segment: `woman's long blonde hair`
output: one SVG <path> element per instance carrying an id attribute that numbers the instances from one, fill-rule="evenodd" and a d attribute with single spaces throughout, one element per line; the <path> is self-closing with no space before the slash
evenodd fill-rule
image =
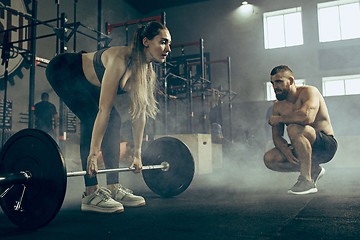
<path id="1" fill-rule="evenodd" d="M 167 29 L 165 26 L 158 22 L 149 22 L 136 30 L 134 34 L 132 45 L 132 55 L 131 53 L 132 69 L 130 99 L 131 99 L 130 110 L 131 115 L 133 120 L 139 117 L 141 113 L 145 112 L 148 117 L 155 118 L 158 111 L 157 102 L 154 95 L 156 84 L 156 76 L 151 62 L 149 63 L 146 62 L 146 58 L 144 50 L 143 40 L 145 37 L 150 40 L 151 40 L 160 33 L 160 30 Z"/>

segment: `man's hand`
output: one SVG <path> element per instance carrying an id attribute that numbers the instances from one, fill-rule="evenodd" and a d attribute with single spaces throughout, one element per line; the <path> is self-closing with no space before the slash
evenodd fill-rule
<path id="1" fill-rule="evenodd" d="M 287 149 L 287 153 L 286 151 L 285 155 L 289 162 L 290 162 L 296 165 L 300 165 L 300 163 L 298 159 L 294 156 L 292 151 L 294 148 L 294 147 L 290 145 Z"/>
<path id="2" fill-rule="evenodd" d="M 275 126 L 279 124 L 280 122 L 280 116 L 271 116 L 269 119 L 268 123 L 272 126 Z"/>

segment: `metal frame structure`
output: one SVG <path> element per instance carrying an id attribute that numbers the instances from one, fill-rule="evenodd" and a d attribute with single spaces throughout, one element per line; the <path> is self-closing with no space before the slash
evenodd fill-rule
<path id="1" fill-rule="evenodd" d="M 220 92 L 222 96 L 228 95 L 229 126 L 229 139 L 232 143 L 233 139 L 232 132 L 232 102 L 235 96 L 236 98 L 236 93 L 231 90 L 231 59 L 229 55 L 226 59 L 215 60 L 211 61 L 206 61 L 204 54 L 204 42 L 201 38 L 199 42 L 191 42 L 180 44 L 172 45 L 172 48 L 181 48 L 182 55 L 184 55 L 184 47 L 193 46 L 199 47 L 200 53 L 200 62 L 187 63 L 189 68 L 192 65 L 201 65 L 201 74 L 200 78 L 201 82 L 201 97 L 203 128 L 203 132 L 205 132 L 205 120 L 207 119 L 205 111 L 205 103 L 206 99 L 205 90 L 204 85 L 205 87 L 205 82 L 210 80 L 205 78 L 205 66 L 218 63 L 223 63 L 227 65 L 227 78 L 228 90 L 222 91 Z M 192 106 L 192 92 L 191 79 L 183 79 L 189 83 L 187 84 L 188 92 L 189 110 L 188 115 L 190 119 L 190 132 L 193 133 L 193 120 L 194 114 Z M 175 77 L 183 78 L 170 73 L 167 75 L 171 75 Z M 190 78 L 192 76 L 187 76 Z"/>
<path id="2" fill-rule="evenodd" d="M 228 97 L 228 101 L 229 121 L 229 139 L 232 143 L 233 139 L 232 132 L 232 102 L 235 97 L 236 97 L 237 93 L 233 92 L 231 89 L 231 59 L 229 55 L 226 59 L 214 60 L 205 62 L 205 66 L 206 65 L 221 63 L 226 64 L 227 68 L 227 78 L 228 90 L 220 91 L 220 94 L 223 96 L 227 95 Z M 190 63 L 195 65 L 201 63 Z"/>
<path id="3" fill-rule="evenodd" d="M 189 42 L 180 44 L 176 44 L 172 45 L 172 48 L 181 48 L 181 51 L 183 55 L 184 53 L 184 47 L 187 47 L 194 46 L 199 48 L 200 64 L 201 64 L 200 73 L 201 89 L 202 87 L 201 95 L 202 115 L 201 117 L 203 122 L 202 127 L 202 132 L 205 133 L 206 129 L 205 122 L 207 118 L 205 108 L 205 102 L 206 98 L 204 92 L 205 88 L 204 90 L 205 81 L 209 81 L 205 78 L 205 68 L 204 45 L 204 41 L 202 37 L 198 42 Z M 190 79 L 186 79 L 187 84 L 188 88 L 188 94 L 189 110 L 188 114 L 189 120 L 190 133 L 193 133 L 193 121 L 194 115 L 192 101 L 192 90 L 191 81 Z M 168 104 L 167 101 L 167 92 L 168 94 L 167 84 L 165 84 L 164 87 L 165 95 L 166 93 L 165 100 L 165 107 Z M 165 78 L 166 80 L 169 75 L 170 75 L 181 79 L 182 77 L 169 73 L 168 74 Z M 167 111 L 165 112 L 165 119 L 167 119 Z M 167 129 L 167 124 L 165 124 L 165 128 Z M 191 78 L 191 75 L 186 77 Z M 167 110 L 167 109 L 167 107 L 164 108 Z"/>
<path id="4" fill-rule="evenodd" d="M 31 15 L 23 13 L 9 7 L 0 5 L 0 9 L 13 12 L 12 13 L 23 17 L 30 22 L 28 25 L 24 25 L 14 28 L 10 28 L 0 31 L 0 34 L 7 36 L 9 32 L 29 28 L 30 32 L 30 38 L 28 38 L 17 41 L 10 42 L 8 38 L 4 37 L 4 41 L 0 45 L 2 49 L 2 57 L 7 58 L 10 54 L 10 52 L 18 52 L 23 51 L 20 53 L 30 64 L 29 89 L 29 100 L 28 111 L 29 113 L 28 128 L 33 128 L 34 124 L 35 74 L 35 68 L 38 62 L 42 62 L 46 64 L 47 61 L 42 61 L 45 59 L 37 59 L 36 54 L 36 40 L 38 39 L 56 36 L 56 52 L 57 54 L 65 52 L 67 43 L 74 36 L 74 44 L 73 48 L 76 52 L 76 32 L 97 41 L 98 44 L 105 40 L 107 44 L 111 41 L 109 36 L 105 34 L 84 25 L 79 22 L 67 23 L 66 14 L 59 12 L 60 5 L 58 0 L 54 1 L 57 7 L 57 18 L 45 21 L 38 20 L 37 17 L 38 0 L 32 0 L 32 6 Z M 65 107 L 61 100 L 59 110 L 60 114 L 59 125 L 59 136 L 62 136 L 64 128 L 64 117 L 63 115 Z M 36 31 L 38 25 L 43 25 L 51 28 L 55 33 L 45 35 L 37 36 Z M 4 102 L 7 102 L 7 64 L 9 58 L 6 61 L 4 58 L 5 68 L 5 77 Z M 30 42 L 30 50 L 12 46 L 14 44 L 23 42 Z M 88 34 L 78 30 L 79 27 L 82 27 L 86 30 L 96 33 L 98 37 L 95 38 Z M 76 8 L 77 0 L 74 0 L 74 19 L 76 19 Z M 98 11 L 101 15 L 101 0 L 98 0 Z M 56 22 L 56 27 L 49 24 L 53 22 Z M 66 29 L 71 29 L 70 33 L 67 35 Z M 3 132 L 2 141 L 4 143 L 4 130 Z M 5 108 L 3 112 L 7 112 Z"/>

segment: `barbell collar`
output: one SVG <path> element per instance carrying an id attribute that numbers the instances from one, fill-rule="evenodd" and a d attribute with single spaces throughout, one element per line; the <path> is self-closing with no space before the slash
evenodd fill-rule
<path id="1" fill-rule="evenodd" d="M 23 184 L 27 182 L 31 177 L 31 174 L 27 172 L 23 171 L 17 173 L 1 174 L 0 177 L 0 186 L 7 185 L 19 184 Z"/>

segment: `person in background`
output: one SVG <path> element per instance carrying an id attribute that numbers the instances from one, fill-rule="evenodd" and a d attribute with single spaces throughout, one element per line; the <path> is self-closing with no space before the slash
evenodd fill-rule
<path id="1" fill-rule="evenodd" d="M 216 89 L 212 89 L 212 94 L 210 104 L 211 104 L 210 109 L 209 115 L 209 119 L 211 127 L 211 131 L 212 141 L 214 143 L 222 143 L 223 139 L 224 139 L 222 131 L 222 113 L 221 104 L 219 104 L 221 101 L 221 96 L 220 91 Z"/>
<path id="2" fill-rule="evenodd" d="M 58 119 L 58 114 L 55 105 L 49 102 L 49 94 L 45 92 L 44 91 L 41 95 L 41 101 L 36 104 L 35 104 L 34 108 L 35 128 L 43 131 L 47 133 L 51 136 L 56 140 L 57 133 Z"/>

